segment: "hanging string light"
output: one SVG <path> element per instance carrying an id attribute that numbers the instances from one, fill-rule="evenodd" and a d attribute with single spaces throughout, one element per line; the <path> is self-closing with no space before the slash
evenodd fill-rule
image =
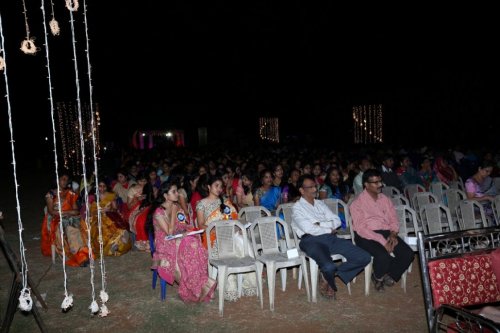
<path id="1" fill-rule="evenodd" d="M 382 143 L 383 141 L 383 108 L 382 104 L 379 104 L 377 110 L 377 130 L 378 142 Z"/>
<path id="2" fill-rule="evenodd" d="M 99 148 L 99 138 L 97 129 L 100 123 L 100 119 L 97 104 L 94 111 L 93 96 L 93 92 L 91 72 L 91 67 L 89 49 L 89 43 L 87 14 L 86 2 L 84 1 L 84 18 L 86 38 L 86 55 L 88 71 L 89 95 L 90 102 L 88 108 L 90 112 L 89 119 L 90 117 L 90 129 L 89 129 L 92 146 L 92 151 L 94 164 L 95 184 L 99 184 L 98 177 L 98 166 L 97 164 Z M 109 296 L 106 291 L 106 275 L 103 251 L 102 229 L 101 214 L 102 214 L 100 202 L 99 191 L 96 191 L 96 202 L 98 209 L 98 237 L 100 249 L 101 288 L 100 293 L 101 306 L 99 310 L 99 316 L 105 317 L 110 313 L 105 303 L 109 300 Z M 91 306 L 93 312 L 94 302 Z"/>
<path id="3" fill-rule="evenodd" d="M 82 112 L 82 104 L 80 95 L 79 74 L 76 47 L 76 43 L 73 11 L 76 11 L 78 7 L 78 2 L 75 0 L 67 0 L 66 4 L 69 10 L 70 16 L 70 22 L 72 35 L 73 55 L 73 61 L 75 73 L 75 80 L 77 96 L 78 125 L 80 141 L 80 147 L 83 182 L 85 209 L 85 217 L 84 222 L 87 228 L 87 245 L 89 250 L 91 295 L 92 299 L 91 303 L 89 307 L 91 314 L 95 314 L 99 313 L 99 307 L 95 298 L 94 267 L 94 258 L 91 241 L 91 227 L 89 219 L 90 214 L 88 185 L 85 155 L 85 140 L 83 131 Z M 105 291 L 101 291 L 101 298 L 103 305 L 101 308 L 101 315 L 106 316 L 109 312 L 104 303 L 109 299 Z M 90 76 L 90 68 L 88 53 L 88 45 L 87 22 L 85 15 L 85 21 L 87 45 L 87 57 L 88 71 Z M 94 169 L 95 183 L 97 185 L 97 168 Z M 96 199 L 96 203 L 99 208 L 99 196 L 97 193 Z M 99 227 L 99 237 L 102 238 L 101 231 Z M 92 89 L 90 85 L 90 93 L 92 93 Z M 94 146 L 94 158 L 95 156 L 95 144 Z M 89 78 L 89 85 L 91 82 L 90 77 Z"/>
<path id="4" fill-rule="evenodd" d="M 16 158 L 15 153 L 13 128 L 12 123 L 12 116 L 8 80 L 6 64 L 3 70 L 5 85 L 8 116 L 8 121 L 10 133 L 11 152 L 13 169 L 14 180 L 16 201 L 16 206 L 18 221 L 19 248 L 20 252 L 21 269 L 22 287 L 19 298 L 19 308 L 23 311 L 31 311 L 33 303 L 31 296 L 31 290 L 28 285 L 28 267 L 25 252 L 26 250 L 24 246 L 22 233 L 24 229 L 21 217 L 21 208 L 20 206 L 17 176 Z M 0 50 L 6 50 L 5 49 L 2 19 L 0 15 L 0 42 L 1 40 Z M 5 56 L 5 52 L 2 52 Z"/>
<path id="5" fill-rule="evenodd" d="M 381 103 L 377 105 L 361 105 L 352 107 L 353 127 L 354 130 L 353 137 L 355 144 L 362 144 L 383 143 L 383 126 L 382 122 L 383 118 L 383 107 Z"/>
<path id="6" fill-rule="evenodd" d="M 57 151 L 57 142 L 55 134 L 54 103 L 51 71 L 48 40 L 48 33 L 46 24 L 43 24 L 44 30 L 45 46 L 47 66 L 49 93 L 50 109 L 52 128 L 52 136 L 54 148 L 54 159 L 56 178 L 57 190 L 58 196 L 57 194 L 59 216 L 62 216 L 62 209 L 61 198 L 59 194 L 61 191 L 59 183 L 59 179 Z M 68 292 L 67 285 L 66 258 L 65 247 L 62 245 L 62 260 L 64 280 L 64 298 L 61 307 L 63 311 L 68 311 L 73 305 L 73 295 Z M 46 22 L 45 4 L 43 0 L 41 8 L 43 17 L 43 22 Z M 59 228 L 61 239 L 64 239 L 64 228 Z"/>

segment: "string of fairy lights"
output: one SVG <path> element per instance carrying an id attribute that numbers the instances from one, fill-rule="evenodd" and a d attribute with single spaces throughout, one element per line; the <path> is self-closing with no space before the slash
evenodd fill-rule
<path id="1" fill-rule="evenodd" d="M 260 117 L 259 120 L 259 135 L 260 139 L 264 141 L 268 141 L 274 143 L 279 143 L 279 118 Z"/>
<path id="2" fill-rule="evenodd" d="M 360 144 L 383 143 L 383 104 L 375 104 L 373 105 L 363 105 L 353 106 L 352 112 L 354 131 L 354 144 Z"/>
<path id="3" fill-rule="evenodd" d="M 64 167 L 70 170 L 79 170 L 79 165 L 81 165 L 82 154 L 80 146 L 79 126 L 77 108 L 76 103 L 68 102 L 58 102 L 56 106 L 58 118 L 59 132 L 61 142 L 63 157 L 62 155 Z M 100 118 L 99 105 L 95 103 L 95 109 L 94 118 L 92 122 L 92 111 L 89 103 L 83 103 L 82 108 L 83 128 L 82 130 L 84 138 L 85 150 L 90 153 L 93 146 L 92 139 L 92 132 L 94 133 L 96 144 L 96 152 L 101 152 L 100 135 Z"/>

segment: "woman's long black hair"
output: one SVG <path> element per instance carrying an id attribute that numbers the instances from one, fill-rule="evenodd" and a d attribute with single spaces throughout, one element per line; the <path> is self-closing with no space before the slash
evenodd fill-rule
<path id="1" fill-rule="evenodd" d="M 222 177 L 219 172 L 214 175 L 211 175 L 209 176 L 206 184 L 207 188 L 207 197 L 208 195 L 208 186 L 212 186 L 216 181 L 221 181 L 223 185 L 224 183 Z M 223 213 L 227 206 L 224 202 L 223 192 L 219 196 L 220 202 L 221 200 L 220 208 L 220 212 Z"/>
<path id="2" fill-rule="evenodd" d="M 175 185 L 176 187 L 176 182 L 167 181 L 163 183 L 162 182 L 157 198 L 153 201 L 149 210 L 148 213 L 145 225 L 145 230 L 148 235 L 151 234 L 155 235 L 154 234 L 153 215 L 157 208 L 161 207 L 161 206 L 166 200 L 164 194 L 168 192 L 171 188 L 171 187 Z"/>
<path id="3" fill-rule="evenodd" d="M 343 181 L 343 175 L 340 169 L 336 167 L 332 167 L 328 169 L 324 184 L 330 188 L 334 196 L 338 188 L 342 198 L 340 199 L 344 200 L 344 199 L 347 194 L 349 189 L 347 184 Z M 339 181 L 337 186 L 332 183 L 330 179 L 330 175 L 333 171 L 337 171 L 339 175 Z"/>

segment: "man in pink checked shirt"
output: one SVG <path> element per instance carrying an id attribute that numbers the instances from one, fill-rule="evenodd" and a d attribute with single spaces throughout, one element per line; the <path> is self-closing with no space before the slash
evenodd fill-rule
<path id="1" fill-rule="evenodd" d="M 414 259 L 414 251 L 398 236 L 399 226 L 399 221 L 391 199 L 381 193 L 382 183 L 381 172 L 375 169 L 369 169 L 364 173 L 362 178 L 364 189 L 352 203 L 350 209 L 353 222 L 353 229 L 355 232 L 355 241 L 356 245 L 368 252 L 373 258 L 373 273 L 371 277 L 377 291 L 383 291 L 385 286 L 393 286 L 396 281 L 398 281 Z"/>

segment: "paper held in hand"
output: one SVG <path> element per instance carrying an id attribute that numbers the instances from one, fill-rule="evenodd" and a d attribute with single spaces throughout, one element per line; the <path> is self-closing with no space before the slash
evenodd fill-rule
<path id="1" fill-rule="evenodd" d="M 287 252 L 287 257 L 290 259 L 299 257 L 299 256 L 297 248 L 291 248 L 293 249 L 288 249 Z"/>
<path id="2" fill-rule="evenodd" d="M 179 234 L 173 235 L 169 235 L 165 237 L 165 240 L 170 240 L 183 237 L 185 235 L 181 233 Z M 186 234 L 186 236 L 194 235 L 196 234 L 200 234 L 204 232 L 204 230 L 202 229 L 198 229 L 191 231 Z"/>
<path id="3" fill-rule="evenodd" d="M 406 236 L 405 235 L 404 240 L 408 245 L 412 246 L 412 245 L 416 246 L 417 244 L 417 237 L 414 237 Z"/>

